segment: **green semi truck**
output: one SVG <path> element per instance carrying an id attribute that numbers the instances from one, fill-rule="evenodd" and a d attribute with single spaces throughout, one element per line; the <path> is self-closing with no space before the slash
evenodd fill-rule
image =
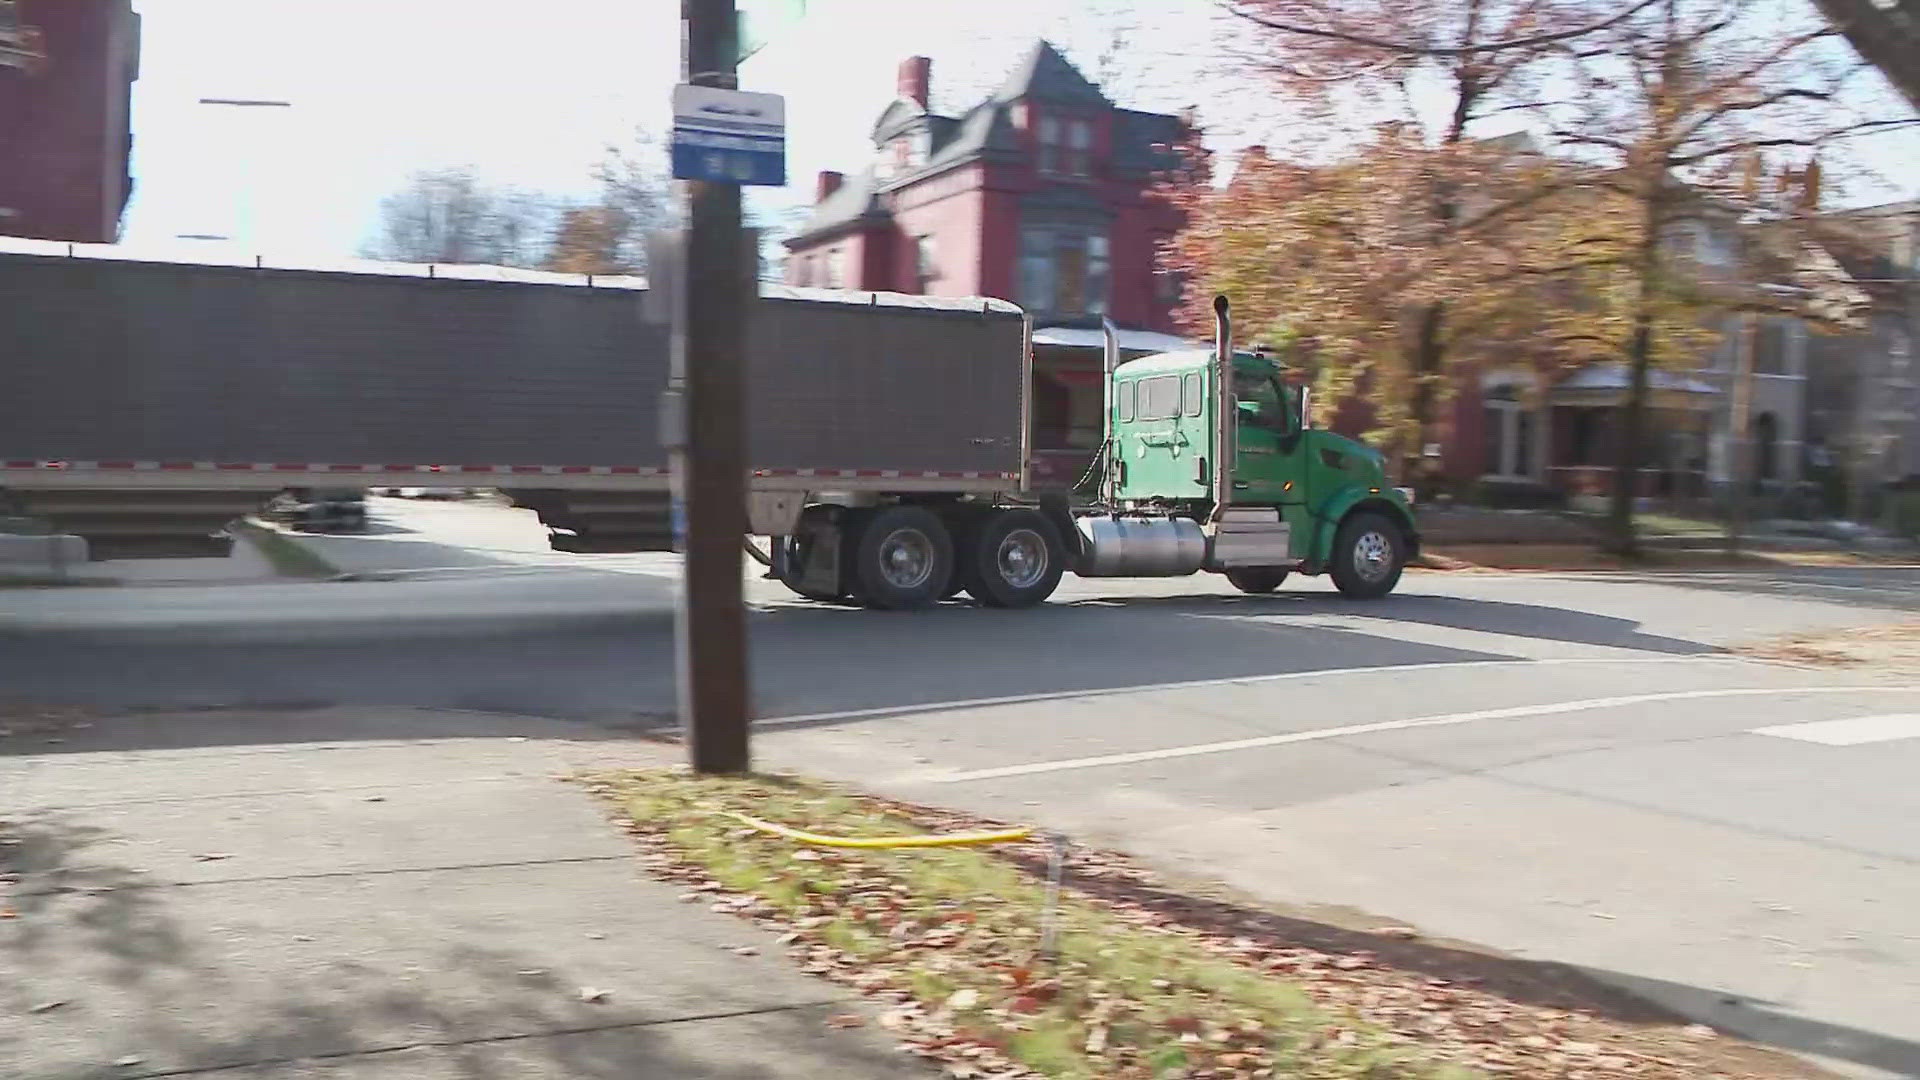
<path id="1" fill-rule="evenodd" d="M 773 537 L 773 574 L 802 596 L 886 608 L 919 607 L 963 591 L 990 607 L 1024 607 L 1046 600 L 1068 570 L 1082 577 L 1168 577 L 1217 572 L 1244 593 L 1272 593 L 1292 574 L 1329 575 L 1342 595 L 1365 600 L 1392 592 L 1406 563 L 1418 554 L 1419 536 L 1408 498 L 1388 483 L 1380 453 L 1333 432 L 1313 429 L 1306 389 L 1287 384 L 1281 362 L 1263 353 L 1234 350 L 1227 299 L 1217 298 L 1215 348 L 1150 355 L 1120 364 L 1112 326 L 1106 327 L 1105 433 L 1088 480 L 1098 483 L 1091 501 L 1076 505 L 1060 493 L 1023 498 L 869 493 L 863 496 L 811 494 L 795 505 L 791 532 Z"/>

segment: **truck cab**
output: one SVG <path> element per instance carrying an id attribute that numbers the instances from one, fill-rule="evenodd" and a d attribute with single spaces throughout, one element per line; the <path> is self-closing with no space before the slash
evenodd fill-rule
<path id="1" fill-rule="evenodd" d="M 1210 554 L 1206 565 L 1246 591 L 1269 592 L 1291 572 L 1333 572 L 1345 593 L 1364 596 L 1389 591 L 1402 565 L 1417 553 L 1418 535 L 1407 498 L 1388 484 L 1381 454 L 1358 442 L 1311 426 L 1303 388 L 1288 384 L 1283 366 L 1267 353 L 1237 351 L 1232 355 L 1230 392 L 1219 393 L 1217 353 L 1202 349 L 1147 356 L 1118 365 L 1110 379 L 1112 445 L 1107 498 L 1119 512 L 1163 513 L 1208 523 Z M 1214 513 L 1214 486 L 1222 480 L 1213 461 L 1221 442 L 1215 418 L 1223 402 L 1234 417 L 1227 438 L 1229 498 L 1226 513 Z"/>

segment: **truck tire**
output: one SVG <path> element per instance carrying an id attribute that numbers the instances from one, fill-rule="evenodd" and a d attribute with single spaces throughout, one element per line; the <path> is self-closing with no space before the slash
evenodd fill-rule
<path id="1" fill-rule="evenodd" d="M 1337 531 L 1331 556 L 1331 575 L 1336 586 L 1346 597 L 1358 599 L 1375 599 L 1389 594 L 1399 580 L 1406 561 L 1407 542 L 1404 530 L 1395 522 L 1378 513 L 1363 511 L 1349 516 Z"/>
<path id="2" fill-rule="evenodd" d="M 854 595 L 869 606 L 894 611 L 928 606 L 940 600 L 952 574 L 954 547 L 948 529 L 937 515 L 920 506 L 894 505 L 863 514 L 852 543 Z"/>
<path id="3" fill-rule="evenodd" d="M 838 603 L 848 598 L 846 592 L 830 592 L 805 585 L 801 573 L 804 563 L 800 548 L 807 541 L 799 536 L 773 536 L 772 543 L 786 547 L 780 560 L 780 583 L 790 588 L 796 596 L 825 603 Z M 845 551 L 845 542 L 836 530 L 827 533 L 844 546 L 840 549 Z M 811 506 L 806 513 L 814 513 Z"/>
<path id="4" fill-rule="evenodd" d="M 1243 568 L 1228 571 L 1224 574 L 1229 583 L 1242 593 L 1257 595 L 1271 594 L 1288 578 L 1289 570 L 1280 568 Z"/>
<path id="5" fill-rule="evenodd" d="M 1009 509 L 985 515 L 970 527 L 959 545 L 958 557 L 966 591 L 983 605 L 998 608 L 1024 608 L 1043 602 L 1057 589 L 1065 568 L 1064 547 L 1054 525 L 1035 510 Z"/>

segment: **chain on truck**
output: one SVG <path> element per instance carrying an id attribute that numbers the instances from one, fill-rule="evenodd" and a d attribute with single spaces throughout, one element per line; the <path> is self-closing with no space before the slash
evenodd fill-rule
<path id="1" fill-rule="evenodd" d="M 0 504 L 86 538 L 96 558 L 111 553 L 201 554 L 226 523 L 292 488 L 494 487 L 541 517 L 555 549 L 577 552 L 671 550 L 676 532 L 666 445 L 674 440 L 671 335 L 642 281 L 462 267 L 220 265 L 131 259 L 117 249 L 6 240 L 0 247 L 1 354 L 19 407 L 0 418 Z M 747 327 L 749 519 L 781 581 L 803 597 L 883 608 L 917 608 L 963 592 L 992 607 L 1026 607 L 1046 600 L 1068 570 L 1083 577 L 1168 577 L 1215 572 L 1246 593 L 1272 592 L 1291 574 L 1328 574 L 1343 594 L 1364 599 L 1389 593 L 1420 542 L 1407 500 L 1387 483 L 1379 453 L 1312 424 L 1305 391 L 1285 382 L 1282 357 L 1233 348 L 1228 302 L 1217 300 L 1215 347 L 1121 359 L 1112 325 L 1105 333 L 1103 434 L 1084 502 L 1030 485 L 1033 364 L 1031 320 L 1006 301 L 763 286 Z"/>

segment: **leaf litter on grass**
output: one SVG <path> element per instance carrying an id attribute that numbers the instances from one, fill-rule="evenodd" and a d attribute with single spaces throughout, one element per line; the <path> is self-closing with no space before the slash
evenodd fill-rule
<path id="1" fill-rule="evenodd" d="M 998 847 L 895 850 L 808 848 L 740 826 L 720 812 L 733 811 L 829 834 L 865 837 L 1005 828 L 999 824 L 780 777 L 710 778 L 677 770 L 586 777 L 590 789 L 608 799 L 640 845 L 646 868 L 775 933 L 802 970 L 853 987 L 877 1002 L 877 1025 L 955 1076 L 1038 1076 L 1114 1080 L 1161 1077 L 1457 1080 L 1477 1076 L 1760 1080 L 1824 1075 L 1796 1061 L 1719 1039 L 1702 1040 L 1673 1023 L 1626 1024 L 1596 1012 L 1508 999 L 1473 982 L 1396 968 L 1372 951 L 1330 952 L 1221 919 L 1218 904 L 1141 901 L 1105 885 L 1152 886 L 1152 876 L 1115 854 L 1076 848 L 1060 909 L 1058 956 L 1041 955 L 1043 839 Z M 1382 934 L 1378 953 L 1418 945 L 1400 935 Z"/>

